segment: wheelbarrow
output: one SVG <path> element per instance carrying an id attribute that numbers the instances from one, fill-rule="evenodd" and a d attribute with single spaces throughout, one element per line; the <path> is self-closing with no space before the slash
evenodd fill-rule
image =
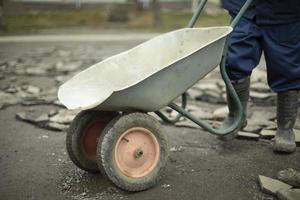
<path id="1" fill-rule="evenodd" d="M 75 118 L 71 124 L 67 133 L 66 144 L 68 154 L 73 163 L 83 170 L 94 173 L 99 171 L 117 186 L 128 191 L 139 191 L 147 189 L 155 185 L 163 176 L 168 158 L 169 148 L 165 132 L 159 121 L 147 113 L 154 112 L 164 121 L 168 123 L 174 123 L 182 116 L 192 121 L 209 132 L 216 135 L 226 135 L 236 130 L 245 116 L 242 110 L 242 105 L 226 73 L 225 63 L 228 45 L 227 38 L 249 6 L 253 0 L 248 0 L 233 20 L 230 26 L 203 28 L 193 28 L 194 25 L 207 1 L 201 0 L 187 28 L 173 31 L 153 38 L 129 50 L 106 59 L 84 70 L 65 83 L 59 88 L 58 95 L 59 101 L 69 109 L 78 109 L 82 110 Z M 236 116 L 231 126 L 225 129 L 215 129 L 205 122 L 198 119 L 186 110 L 187 98 L 186 91 L 211 71 L 218 66 L 229 93 L 233 99 L 235 107 Z M 168 106 L 178 112 L 178 116 L 174 119 L 170 119 L 158 110 Z M 182 95 L 182 105 L 180 106 L 172 102 Z"/>

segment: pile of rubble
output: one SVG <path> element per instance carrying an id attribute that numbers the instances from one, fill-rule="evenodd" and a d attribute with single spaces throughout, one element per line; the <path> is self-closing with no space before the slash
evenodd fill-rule
<path id="1" fill-rule="evenodd" d="M 277 196 L 278 199 L 283 200 L 299 200 L 300 198 L 300 172 L 290 168 L 278 172 L 277 177 L 277 179 L 273 179 L 265 176 L 260 175 L 258 178 L 259 183 L 261 188 L 263 192 L 276 196 Z"/>
<path id="2" fill-rule="evenodd" d="M 3 82 L 0 87 L 0 109 L 19 104 L 27 107 L 23 111 L 15 114 L 17 119 L 31 123 L 39 127 L 59 131 L 66 130 L 66 129 L 78 111 L 69 111 L 65 109 L 57 99 L 57 94 L 58 86 L 86 67 L 100 61 L 105 55 L 99 50 L 94 49 L 89 46 L 81 46 L 74 50 L 64 47 L 57 47 L 37 48 L 29 52 L 25 55 L 16 59 L 4 61 L 0 62 L 0 79 Z M 35 77 L 42 79 L 41 77 L 46 77 L 51 78 L 55 82 L 51 87 L 43 88 L 39 85 L 34 85 L 30 83 L 30 79 Z M 52 105 L 57 107 L 57 109 L 42 113 L 37 111 L 34 106 L 38 105 Z"/>
<path id="3" fill-rule="evenodd" d="M 29 110 L 26 112 L 20 112 L 16 113 L 17 120 L 18 119 L 27 122 L 31 123 L 41 128 L 44 128 L 56 131 L 62 131 L 67 130 L 68 127 L 70 123 L 71 123 L 75 116 L 78 112 L 77 110 L 72 110 L 61 109 L 57 110 L 52 110 L 48 113 L 42 113 L 34 112 L 33 110 Z"/>

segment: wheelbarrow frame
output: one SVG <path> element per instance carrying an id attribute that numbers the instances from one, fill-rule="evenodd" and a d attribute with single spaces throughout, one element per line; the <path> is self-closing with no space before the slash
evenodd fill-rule
<path id="1" fill-rule="evenodd" d="M 228 128 L 224 129 L 219 128 L 219 129 L 214 128 L 206 122 L 197 118 L 197 117 L 193 115 L 185 109 L 187 104 L 187 94 L 186 92 L 182 94 L 182 99 L 181 106 L 179 106 L 173 102 L 167 106 L 179 113 L 174 119 L 170 119 L 161 112 L 157 111 L 155 112 L 164 122 L 174 124 L 183 116 L 187 118 L 209 132 L 215 135 L 225 135 L 229 134 L 234 131 L 239 127 L 240 127 L 241 123 L 246 116 L 245 115 L 243 107 L 237 94 L 233 86 L 227 73 L 226 66 L 226 61 L 228 50 L 228 37 L 231 35 L 227 36 L 220 64 L 220 69 L 221 75 L 225 83 L 229 96 L 232 98 L 234 110 L 234 119 L 232 124 Z M 188 28 L 193 28 L 208 0 L 201 0 L 196 10 L 188 24 Z M 234 30 L 236 26 L 252 2 L 254 0 L 247 0 L 241 9 L 232 21 L 230 25 Z"/>

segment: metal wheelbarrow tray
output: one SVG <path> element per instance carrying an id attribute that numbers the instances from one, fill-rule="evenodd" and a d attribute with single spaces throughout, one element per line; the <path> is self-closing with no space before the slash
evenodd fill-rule
<path id="1" fill-rule="evenodd" d="M 73 163 L 83 170 L 94 173 L 99 171 L 120 188 L 130 191 L 139 191 L 147 189 L 155 185 L 162 177 L 166 167 L 169 149 L 166 134 L 159 121 L 146 112 L 154 112 L 165 122 L 173 123 L 183 116 L 197 124 L 212 134 L 221 135 L 230 134 L 239 127 L 242 120 L 245 116 L 242 106 L 226 72 L 225 62 L 228 44 L 226 39 L 253 0 L 248 0 L 229 26 L 204 28 L 192 28 L 207 0 L 201 0 L 187 28 L 182 29 L 160 35 L 129 50 L 104 60 L 79 73 L 60 87 L 58 93 L 59 100 L 69 109 L 79 109 L 83 110 L 75 117 L 69 128 L 66 138 L 66 148 L 69 156 Z M 220 63 L 220 71 L 228 92 L 232 99 L 234 107 L 234 118 L 232 123 L 229 127 L 216 129 L 185 110 L 186 100 L 186 91 L 207 74 L 215 68 Z M 158 110 L 166 105 L 180 113 L 175 119 L 170 119 Z M 182 94 L 182 103 L 181 107 L 171 102 Z"/>
<path id="2" fill-rule="evenodd" d="M 127 51 L 111 57 L 94 65 L 78 74 L 59 88 L 58 99 L 69 109 L 88 109 L 92 108 L 101 110 L 112 111 L 156 111 L 167 105 L 215 68 L 220 62 L 226 37 L 233 29 L 229 26 L 223 27 L 197 28 L 186 28 L 167 33 L 156 37 L 133 48 Z"/>

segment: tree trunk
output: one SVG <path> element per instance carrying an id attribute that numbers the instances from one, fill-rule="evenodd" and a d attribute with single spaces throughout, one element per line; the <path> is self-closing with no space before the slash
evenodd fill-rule
<path id="1" fill-rule="evenodd" d="M 161 18 L 161 14 L 159 0 L 152 0 L 152 4 L 153 20 L 153 24 L 156 28 L 157 27 L 161 26 L 162 23 Z"/>
<path id="2" fill-rule="evenodd" d="M 135 9 L 137 11 L 142 11 L 143 10 L 143 6 L 141 1 L 137 0 L 133 0 Z"/>

